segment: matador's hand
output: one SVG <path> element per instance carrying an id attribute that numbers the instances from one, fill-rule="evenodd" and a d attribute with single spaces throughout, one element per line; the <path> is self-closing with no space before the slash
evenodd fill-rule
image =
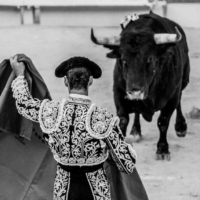
<path id="1" fill-rule="evenodd" d="M 17 76 L 24 75 L 25 67 L 24 63 L 22 62 L 18 62 L 17 60 L 18 56 L 17 55 L 15 56 L 10 58 L 10 64 L 13 70 L 16 75 Z"/>

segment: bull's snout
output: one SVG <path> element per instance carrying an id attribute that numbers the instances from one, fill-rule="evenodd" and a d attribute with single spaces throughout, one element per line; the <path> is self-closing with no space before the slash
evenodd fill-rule
<path id="1" fill-rule="evenodd" d="M 132 89 L 133 90 L 128 90 L 127 93 L 127 98 L 131 100 L 143 100 L 145 96 L 145 94 L 144 90 Z"/>

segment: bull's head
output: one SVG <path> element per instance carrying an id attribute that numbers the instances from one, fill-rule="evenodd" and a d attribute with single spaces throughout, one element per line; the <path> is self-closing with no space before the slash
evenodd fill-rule
<path id="1" fill-rule="evenodd" d="M 175 27 L 176 33 L 172 34 L 153 34 L 149 32 L 140 32 L 142 31 L 135 32 L 127 31 L 123 31 L 120 37 L 106 38 L 96 38 L 94 35 L 93 30 L 91 30 L 91 40 L 96 44 L 101 45 L 112 50 L 111 52 L 107 54 L 107 57 L 112 58 L 117 58 L 119 61 L 120 69 L 123 75 L 124 79 L 126 83 L 126 88 L 127 98 L 132 99 L 139 99 L 143 100 L 147 97 L 149 92 L 150 86 L 153 81 L 160 64 L 159 62 L 159 58 L 161 51 L 167 47 L 181 40 L 182 36 L 177 27 Z"/>

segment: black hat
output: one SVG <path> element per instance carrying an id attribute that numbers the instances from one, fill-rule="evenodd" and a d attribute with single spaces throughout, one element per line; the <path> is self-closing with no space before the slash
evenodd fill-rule
<path id="1" fill-rule="evenodd" d="M 102 73 L 102 71 L 100 67 L 94 62 L 89 60 L 88 58 L 80 57 L 73 57 L 61 63 L 55 70 L 55 76 L 61 78 L 65 76 L 66 76 L 68 70 L 75 68 L 83 67 L 89 69 L 89 72 L 90 70 L 92 77 L 96 79 L 101 77 Z"/>

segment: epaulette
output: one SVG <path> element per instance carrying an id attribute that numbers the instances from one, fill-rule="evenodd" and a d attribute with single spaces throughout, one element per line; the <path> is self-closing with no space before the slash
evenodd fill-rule
<path id="1" fill-rule="evenodd" d="M 108 137 L 112 130 L 114 123 L 114 119 L 113 117 L 107 109 L 98 107 L 94 104 L 92 104 L 89 109 L 87 113 L 86 120 L 86 129 L 91 136 L 97 139 L 103 139 L 107 137 Z"/>
<path id="2" fill-rule="evenodd" d="M 63 99 L 61 103 L 57 101 L 43 100 L 43 101 L 40 108 L 39 113 L 39 120 L 40 126 L 43 132 L 47 133 L 51 133 L 57 130 L 60 124 L 62 118 L 63 110 L 66 100 L 67 99 Z"/>

